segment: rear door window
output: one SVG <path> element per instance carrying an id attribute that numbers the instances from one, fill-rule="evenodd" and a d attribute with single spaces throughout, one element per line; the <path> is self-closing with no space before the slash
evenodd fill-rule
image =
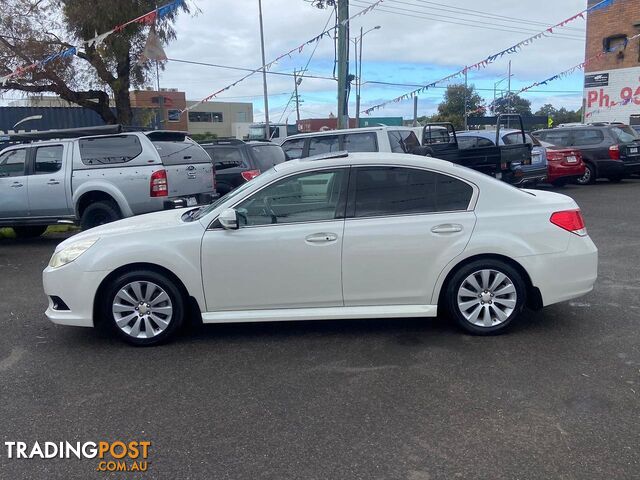
<path id="1" fill-rule="evenodd" d="M 280 146 L 274 145 L 254 145 L 250 147 L 252 151 L 253 157 L 257 165 L 256 165 L 261 172 L 265 172 L 274 166 L 285 161 L 286 160 L 284 151 Z"/>
<path id="2" fill-rule="evenodd" d="M 570 133 L 567 131 L 560 131 L 550 130 L 548 131 L 544 131 L 539 133 L 539 137 L 546 142 L 556 146 L 566 147 L 571 145 Z"/>
<path id="3" fill-rule="evenodd" d="M 5 177 L 17 177 L 25 175 L 26 149 L 14 149 L 0 154 L 0 178 Z"/>
<path id="4" fill-rule="evenodd" d="M 153 144 L 160 155 L 163 164 L 168 166 L 198 163 L 210 163 L 211 159 L 204 149 L 194 142 L 186 140 L 184 141 L 152 141 Z"/>
<path id="5" fill-rule="evenodd" d="M 388 130 L 388 136 L 392 153 L 408 153 L 420 146 L 420 142 L 414 132 L 409 130 Z"/>
<path id="6" fill-rule="evenodd" d="M 326 136 L 321 136 L 310 139 L 309 146 L 309 156 L 312 156 L 327 153 L 334 152 L 339 150 L 339 137 L 336 135 L 328 135 Z"/>
<path id="7" fill-rule="evenodd" d="M 301 138 L 299 139 L 293 139 L 285 141 L 282 145 L 282 148 L 286 155 L 288 159 L 297 159 L 302 158 L 304 148 L 305 138 Z"/>
<path id="8" fill-rule="evenodd" d="M 57 172 L 62 168 L 63 146 L 61 145 L 56 145 L 54 146 L 36 147 L 35 164 L 34 172 L 36 175 L 41 174 L 48 174 Z"/>
<path id="9" fill-rule="evenodd" d="M 346 134 L 344 137 L 344 146 L 343 148 L 349 152 L 377 152 L 378 150 L 376 134 L 371 132 L 363 133 Z"/>
<path id="10" fill-rule="evenodd" d="M 81 138 L 79 141 L 80 154 L 82 162 L 86 165 L 103 165 L 127 163 L 142 153 L 142 147 L 139 140 L 136 135 L 120 135 L 118 136 L 111 136 L 87 138 Z"/>
<path id="11" fill-rule="evenodd" d="M 581 146 L 598 145 L 604 140 L 604 136 L 602 131 L 593 129 L 576 129 L 573 133 L 573 146 Z"/>
<path id="12" fill-rule="evenodd" d="M 631 127 L 627 126 L 623 126 L 617 127 L 611 127 L 611 132 L 613 136 L 618 142 L 623 143 L 627 143 L 632 142 L 639 139 L 640 137 Z"/>

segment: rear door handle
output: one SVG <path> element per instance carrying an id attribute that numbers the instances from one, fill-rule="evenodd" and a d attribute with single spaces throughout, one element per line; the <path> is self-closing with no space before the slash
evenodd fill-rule
<path id="1" fill-rule="evenodd" d="M 431 232 L 441 234 L 457 233 L 463 231 L 463 226 L 459 224 L 443 224 L 435 226 L 431 229 Z"/>
<path id="2" fill-rule="evenodd" d="M 306 242 L 311 243 L 327 243 L 332 242 L 337 240 L 338 236 L 333 233 L 327 233 L 323 232 L 309 235 L 305 238 Z"/>
<path id="3" fill-rule="evenodd" d="M 14 182 L 11 186 L 13 188 L 19 188 L 24 186 L 23 184 L 18 182 Z"/>
<path id="4" fill-rule="evenodd" d="M 50 181 L 46 183 L 49 185 L 56 185 L 60 184 L 60 182 L 56 180 L 52 179 L 50 180 L 48 180 Z"/>

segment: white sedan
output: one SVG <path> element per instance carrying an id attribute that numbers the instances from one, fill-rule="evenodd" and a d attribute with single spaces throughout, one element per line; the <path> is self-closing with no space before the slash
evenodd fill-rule
<path id="1" fill-rule="evenodd" d="M 478 172 L 440 160 L 416 156 L 383 153 L 337 154 L 329 157 L 286 162 L 271 169 L 207 207 L 167 211 L 129 218 L 80 233 L 60 243 L 43 274 L 44 288 L 49 300 L 48 319 L 59 324 L 89 327 L 103 321 L 125 340 L 136 345 L 156 344 L 174 335 L 188 316 L 199 313 L 204 323 L 337 319 L 432 317 L 444 311 L 467 331 L 476 334 L 496 334 L 510 327 L 525 306 L 535 309 L 590 293 L 597 277 L 597 249 L 588 236 L 578 205 L 569 197 L 545 191 L 520 190 Z"/>

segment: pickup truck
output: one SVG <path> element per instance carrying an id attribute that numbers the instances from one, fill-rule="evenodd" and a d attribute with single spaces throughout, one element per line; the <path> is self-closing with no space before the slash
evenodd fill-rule
<path id="1" fill-rule="evenodd" d="M 512 184 L 517 185 L 526 183 L 526 172 L 520 167 L 532 164 L 532 146 L 526 142 L 525 134 L 521 117 L 514 114 L 504 114 L 498 116 L 495 134 L 495 142 L 489 142 L 461 147 L 457 137 L 455 127 L 450 122 L 428 123 L 422 129 L 421 148 L 416 149 L 413 153 L 429 156 L 448 161 L 477 170 Z M 501 141 L 502 125 L 515 123 L 519 123 L 523 142 L 515 142 L 511 144 L 505 144 Z"/>
<path id="2" fill-rule="evenodd" d="M 41 235 L 49 225 L 61 223 L 78 223 L 85 229 L 135 215 L 171 208 L 176 208 L 208 203 L 215 197 L 215 169 L 208 154 L 184 132 L 167 131 L 123 132 L 118 125 L 83 129 L 71 129 L 11 135 L 11 140 L 14 144 L 2 150 L 0 156 L 0 226 L 13 228 L 18 237 L 32 237 Z"/>

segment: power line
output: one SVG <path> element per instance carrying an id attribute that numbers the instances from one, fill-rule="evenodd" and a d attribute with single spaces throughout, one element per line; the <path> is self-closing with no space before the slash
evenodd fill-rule
<path id="1" fill-rule="evenodd" d="M 472 23 L 468 23 L 456 22 L 448 20 L 444 20 L 426 15 L 421 11 L 412 10 L 394 6 L 392 10 L 378 6 L 377 10 L 384 12 L 407 17 L 425 20 L 433 20 L 438 22 L 459 25 L 469 27 L 512 33 L 540 33 L 537 31 L 528 29 L 518 28 L 517 30 L 513 29 L 493 27 L 488 25 L 483 25 Z M 558 34 L 552 35 L 557 38 L 579 41 L 584 41 L 584 38 L 575 37 Z M 361 0 L 351 0 L 359 7 L 365 7 L 373 4 L 368 3 Z"/>
<path id="2" fill-rule="evenodd" d="M 388 86 L 407 87 L 421 87 L 425 85 L 420 84 L 395 83 L 391 82 L 375 81 L 367 81 L 362 84 L 366 84 L 370 83 Z M 570 90 L 527 90 L 533 92 L 556 93 L 569 93 L 582 94 L 584 91 Z M 474 87 L 475 90 L 482 91 L 494 91 L 494 88 L 484 88 Z M 445 89 L 449 87 L 445 86 L 440 86 L 436 85 L 429 88 Z"/>

